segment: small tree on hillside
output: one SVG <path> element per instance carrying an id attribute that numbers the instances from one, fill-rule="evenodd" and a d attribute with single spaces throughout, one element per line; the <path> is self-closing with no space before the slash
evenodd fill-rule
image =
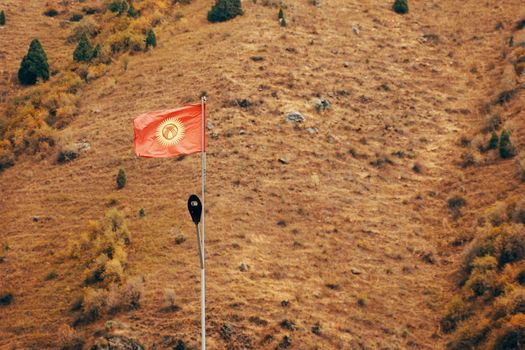
<path id="1" fill-rule="evenodd" d="M 504 130 L 501 134 L 499 146 L 499 151 L 501 158 L 505 159 L 513 157 L 515 154 L 515 149 L 510 140 L 510 133 L 508 130 Z"/>
<path id="2" fill-rule="evenodd" d="M 125 169 L 120 168 L 116 179 L 117 188 L 120 189 L 124 188 L 126 183 L 126 174 L 124 170 Z"/>
<path id="3" fill-rule="evenodd" d="M 84 33 L 81 37 L 73 54 L 73 57 L 75 61 L 80 62 L 89 62 L 92 60 L 93 56 L 93 47 L 86 34 Z"/>
<path id="4" fill-rule="evenodd" d="M 498 148 L 499 138 L 496 132 L 497 131 L 493 131 L 489 140 L 488 147 L 489 150 Z"/>
<path id="5" fill-rule="evenodd" d="M 33 39 L 30 45 L 27 55 L 22 59 L 18 74 L 18 78 L 21 84 L 26 85 L 34 85 L 39 78 L 45 80 L 49 80 L 49 67 L 47 59 L 47 56 L 38 39 Z"/>
<path id="6" fill-rule="evenodd" d="M 130 3 L 129 8 L 127 12 L 127 16 L 133 18 L 137 18 L 139 17 L 139 13 L 135 8 L 133 4 L 134 3 Z"/>
<path id="7" fill-rule="evenodd" d="M 145 42 L 145 49 L 148 50 L 150 46 L 151 47 L 156 47 L 157 43 L 156 38 L 156 36 L 152 28 L 147 31 Z"/>
<path id="8" fill-rule="evenodd" d="M 243 15 L 243 12 L 240 0 L 216 0 L 216 3 L 208 13 L 208 21 L 213 22 L 221 22 L 229 20 L 239 15 Z"/>
<path id="9" fill-rule="evenodd" d="M 393 5 L 393 9 L 396 13 L 401 14 L 405 14 L 409 12 L 408 1 L 409 0 L 395 0 L 394 4 Z"/>
<path id="10" fill-rule="evenodd" d="M 4 10 L 0 11 L 0 26 L 4 26 L 6 22 L 5 12 L 3 11 Z"/>
<path id="11" fill-rule="evenodd" d="M 120 4 L 117 15 L 120 16 L 123 14 L 127 13 L 129 6 L 126 0 L 125 0 L 120 3 Z"/>
<path id="12" fill-rule="evenodd" d="M 287 24 L 285 17 L 284 12 L 282 8 L 280 8 L 278 15 L 278 19 L 281 26 L 285 27 Z"/>
<path id="13" fill-rule="evenodd" d="M 93 50 L 92 53 L 92 59 L 96 59 L 95 58 L 99 57 L 100 54 L 102 50 L 102 48 L 101 44 L 97 44 Z"/>

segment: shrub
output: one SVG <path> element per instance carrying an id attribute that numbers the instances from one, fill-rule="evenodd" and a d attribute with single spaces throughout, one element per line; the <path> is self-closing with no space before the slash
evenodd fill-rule
<path id="1" fill-rule="evenodd" d="M 13 299 L 13 295 L 9 292 L 0 292 L 0 306 L 3 305 L 8 305 L 12 303 Z"/>
<path id="2" fill-rule="evenodd" d="M 465 206 L 466 202 L 464 198 L 460 196 L 457 195 L 452 197 L 447 200 L 447 204 L 452 213 L 453 218 L 456 219 L 460 217 L 461 215 L 460 209 L 464 206 Z"/>
<path id="3" fill-rule="evenodd" d="M 58 276 L 57 272 L 53 271 L 52 271 L 48 273 L 45 278 L 46 281 L 52 280 L 58 277 Z"/>
<path id="4" fill-rule="evenodd" d="M 447 344 L 448 349 L 453 350 L 457 350 L 476 349 L 487 337 L 490 332 L 491 328 L 490 321 L 486 319 L 479 320 L 481 321 L 470 322 L 464 325 L 458 330 L 457 334 L 452 341 Z"/>
<path id="5" fill-rule="evenodd" d="M 505 264 L 514 262 L 522 260 L 525 258 L 525 236 L 523 233 L 513 232 L 505 233 L 502 236 L 501 243 L 500 254 L 499 252 L 498 262 L 500 266 L 504 266 Z"/>
<path id="6" fill-rule="evenodd" d="M 165 308 L 168 310 L 172 311 L 177 309 L 176 300 L 176 294 L 174 290 L 172 289 L 168 289 L 168 288 L 164 290 L 164 294 Z"/>
<path id="7" fill-rule="evenodd" d="M 103 314 L 107 304 L 107 291 L 100 289 L 95 289 L 90 287 L 85 290 L 83 299 L 82 304 L 81 314 L 83 322 L 91 322 L 99 319 Z"/>
<path id="8" fill-rule="evenodd" d="M 144 218 L 146 214 L 145 215 L 145 210 L 144 208 L 140 208 L 139 211 L 139 216 L 140 218 Z"/>
<path id="9" fill-rule="evenodd" d="M 460 296 L 454 296 L 448 304 L 447 304 L 444 317 L 442 318 L 440 323 L 443 332 L 450 333 L 456 329 L 458 322 L 464 320 L 470 316 L 471 312 L 469 308 L 465 303 Z"/>
<path id="10" fill-rule="evenodd" d="M 525 158 L 521 158 L 516 160 L 516 169 L 518 177 L 522 182 L 525 182 Z"/>
<path id="11" fill-rule="evenodd" d="M 26 85 L 32 85 L 36 83 L 37 79 L 41 78 L 41 79 L 45 80 L 49 80 L 49 67 L 46 54 L 41 45 L 38 39 L 33 39 L 31 43 L 27 54 L 22 60 L 18 74 L 18 78 L 21 84 Z"/>
<path id="12" fill-rule="evenodd" d="M 494 344 L 491 348 L 493 350 L 515 350 L 522 349 L 525 342 L 525 315 L 521 314 L 512 317 L 501 329 L 497 331 Z"/>
<path id="13" fill-rule="evenodd" d="M 99 28 L 97 24 L 93 19 L 89 18 L 84 18 L 76 24 L 72 31 L 71 35 L 67 38 L 68 43 L 73 43 L 79 41 L 83 35 L 87 35 L 89 37 L 93 37 L 97 35 L 99 31 Z"/>
<path id="14" fill-rule="evenodd" d="M 120 7 L 120 2 L 119 0 L 115 0 L 111 3 L 110 3 L 109 7 L 108 7 L 110 11 L 115 13 L 119 11 Z"/>
<path id="15" fill-rule="evenodd" d="M 285 17 L 284 12 L 282 8 L 280 8 L 278 15 L 278 19 L 281 26 L 286 26 L 287 24 Z"/>
<path id="16" fill-rule="evenodd" d="M 84 33 L 81 37 L 73 54 L 73 59 L 77 62 L 90 62 L 93 58 L 93 47 L 86 34 Z"/>
<path id="17" fill-rule="evenodd" d="M 497 278 L 498 276 L 496 271 L 491 271 L 481 272 L 477 271 L 473 271 L 465 286 L 470 289 L 474 296 L 481 296 L 487 293 L 491 296 L 499 296 L 502 292 L 502 286 L 497 283 Z"/>
<path id="18" fill-rule="evenodd" d="M 140 302 L 141 296 L 143 292 L 143 285 L 144 279 L 140 276 L 131 279 L 127 282 L 123 289 L 123 294 L 125 298 L 125 305 L 129 306 L 132 310 L 140 307 Z"/>
<path id="19" fill-rule="evenodd" d="M 6 18 L 5 13 L 2 9 L 2 11 L 0 11 L 0 26 L 4 26 L 6 22 Z"/>
<path id="20" fill-rule="evenodd" d="M 129 8 L 129 6 L 126 0 L 123 0 L 120 4 L 117 12 L 117 16 L 120 16 L 125 13 L 127 14 L 127 12 Z"/>
<path id="21" fill-rule="evenodd" d="M 120 189 L 124 188 L 126 184 L 126 174 L 124 170 L 124 169 L 120 168 L 117 176 L 116 179 L 117 188 Z"/>
<path id="22" fill-rule="evenodd" d="M 147 32 L 145 40 L 145 48 L 147 51 L 149 47 L 156 47 L 157 44 L 155 32 L 154 33 L 153 29 L 149 29 Z"/>
<path id="23" fill-rule="evenodd" d="M 2 146 L 4 147 L 0 147 L 0 172 L 14 165 L 15 159 L 13 151 L 7 146 Z"/>
<path id="24" fill-rule="evenodd" d="M 517 30 L 521 30 L 521 29 L 525 28 L 525 18 L 520 20 L 516 23 L 516 28 Z"/>
<path id="25" fill-rule="evenodd" d="M 82 350 L 85 340 L 78 334 L 76 330 L 68 325 L 64 324 L 58 330 L 58 339 L 61 346 L 61 350 Z"/>
<path id="26" fill-rule="evenodd" d="M 78 21 L 82 20 L 83 16 L 84 15 L 76 13 L 71 16 L 69 20 L 72 22 L 80 22 Z"/>
<path id="27" fill-rule="evenodd" d="M 408 0 L 395 0 L 394 4 L 393 5 L 393 9 L 396 13 L 401 14 L 405 14 L 409 12 L 408 4 Z"/>
<path id="28" fill-rule="evenodd" d="M 122 265 L 118 259 L 112 259 L 105 264 L 105 267 L 103 272 L 101 276 L 104 281 L 104 282 L 111 283 L 119 283 L 123 280 L 124 274 L 124 270 L 122 266 Z"/>
<path id="29" fill-rule="evenodd" d="M 111 50 L 113 53 L 130 51 L 135 52 L 142 51 L 144 47 L 144 37 L 130 30 L 125 30 L 113 34 L 108 40 Z"/>
<path id="30" fill-rule="evenodd" d="M 45 15 L 49 17 L 54 17 L 58 15 L 58 11 L 56 9 L 52 8 L 48 9 L 44 12 L 44 16 Z"/>
<path id="31" fill-rule="evenodd" d="M 492 131 L 491 137 L 489 140 L 488 147 L 486 148 L 490 150 L 494 149 L 497 149 L 498 147 L 499 142 L 499 138 L 496 132 L 497 131 Z"/>
<path id="32" fill-rule="evenodd" d="M 515 154 L 515 149 L 510 140 L 510 133 L 508 130 L 504 130 L 501 134 L 499 145 L 499 151 L 501 158 L 506 159 L 513 157 Z"/>
<path id="33" fill-rule="evenodd" d="M 229 20 L 239 15 L 243 15 L 243 12 L 240 0 L 216 0 L 216 2 L 208 13 L 208 22 L 221 22 Z"/>
<path id="34" fill-rule="evenodd" d="M 133 4 L 134 3 L 131 3 L 127 12 L 127 16 L 131 18 L 138 18 L 140 14 L 139 13 L 135 8 Z"/>

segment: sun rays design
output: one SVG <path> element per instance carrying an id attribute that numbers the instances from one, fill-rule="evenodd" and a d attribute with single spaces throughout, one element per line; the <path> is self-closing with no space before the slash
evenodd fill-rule
<path id="1" fill-rule="evenodd" d="M 162 145 L 167 147 L 172 146 L 180 142 L 183 137 L 185 132 L 183 123 L 176 118 L 172 117 L 165 120 L 158 126 L 156 131 L 157 141 Z"/>

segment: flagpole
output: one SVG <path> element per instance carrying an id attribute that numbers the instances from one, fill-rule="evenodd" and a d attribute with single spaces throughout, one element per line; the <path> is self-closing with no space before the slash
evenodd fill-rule
<path id="1" fill-rule="evenodd" d="M 202 227 L 201 246 L 202 261 L 201 270 L 201 349 L 206 350 L 206 331 L 205 322 L 206 318 L 205 295 L 205 194 L 206 172 L 206 145 L 205 143 L 206 127 L 205 108 L 206 104 L 206 96 L 201 97 L 201 122 L 202 126 L 201 141 L 201 178 L 202 186 L 201 190 L 202 204 L 201 229 Z"/>

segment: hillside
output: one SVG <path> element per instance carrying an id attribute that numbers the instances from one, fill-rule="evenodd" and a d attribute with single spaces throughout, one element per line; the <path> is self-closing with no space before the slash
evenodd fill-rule
<path id="1" fill-rule="evenodd" d="M 322 1 L 317 8 L 306 1 L 286 2 L 287 28 L 279 27 L 276 7 L 243 1 L 244 15 L 226 23 L 212 24 L 205 21 L 211 0 L 194 0 L 188 5 L 177 5 L 157 30 L 158 47 L 145 53 L 120 57 L 101 78 L 88 83 L 81 93 L 78 114 L 60 133 L 65 138 L 90 144 L 90 149 L 72 162 L 56 165 L 55 156 L 20 155 L 15 165 L 0 174 L 0 244 L 4 245 L 0 290 L 12 290 L 13 304 L 0 307 L 0 349 L 60 349 L 59 328 L 74 321 L 71 305 L 82 290 L 82 265 L 66 256 L 70 244 L 86 231 L 87 221 L 100 219 L 113 201 L 125 214 L 132 237 L 128 259 L 130 275 L 145 277 L 140 308 L 77 327 L 77 332 L 90 344 L 104 329 L 110 318 L 120 324 L 116 332 L 139 340 L 148 348 L 170 348 L 163 336 L 179 338 L 196 347 L 199 343 L 199 270 L 193 228 L 185 207 L 188 195 L 201 189 L 199 156 L 159 160 L 134 157 L 132 119 L 143 112 L 197 101 L 204 90 L 208 97 L 208 120 L 213 126 L 208 135 L 207 256 L 209 349 L 275 349 L 289 335 L 292 349 L 444 349 L 450 335 L 441 333 L 439 322 L 445 305 L 456 290 L 455 272 L 461 261 L 461 250 L 448 244 L 474 222 L 475 213 L 505 190 L 520 195 L 523 185 L 501 179 L 514 176 L 512 161 L 481 172 L 476 168 L 461 169 L 457 164 L 463 151 L 459 140 L 482 122 L 481 106 L 496 95 L 503 68 L 500 55 L 514 23 L 524 17 L 522 0 L 509 0 L 496 5 L 472 0 L 412 2 L 409 15 L 395 15 L 389 1 Z M 52 63 L 68 60 L 75 45 L 65 43 L 69 30 L 63 20 L 44 17 L 45 4 L 33 0 L 30 5 L 7 0 L 8 25 L 0 30 L 2 77 L 13 77 L 32 37 L 39 37 Z M 460 191 L 468 202 L 463 219 L 454 221 L 446 201 Z M 164 310 L 164 288 L 174 288 L 178 310 L 169 313 Z M 115 189 L 115 177 L 120 167 L 126 170 L 128 182 L 123 190 Z M 286 123 L 287 112 L 299 111 L 306 117 L 305 123 Z M 320 112 L 311 104 L 314 98 L 328 99 L 332 107 Z M 517 124 L 523 114 L 523 91 L 513 107 Z M 22 88 L 14 81 L 3 86 L 9 95 Z M 293 321 L 295 330 L 281 327 L 282 320 Z M 139 208 L 145 208 L 146 217 L 138 218 Z M 248 99 L 248 107 L 240 107 L 239 100 Z M 186 239 L 179 245 L 175 239 L 182 234 Z M 248 271 L 240 271 L 240 263 L 248 264 Z M 320 333 L 311 331 L 319 323 Z M 54 271 L 58 277 L 46 279 Z"/>

